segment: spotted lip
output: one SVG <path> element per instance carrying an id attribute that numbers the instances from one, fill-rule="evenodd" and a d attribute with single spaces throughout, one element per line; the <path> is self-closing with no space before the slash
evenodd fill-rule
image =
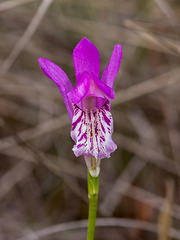
<path id="1" fill-rule="evenodd" d="M 74 104 L 74 115 L 72 121 L 71 136 L 76 143 L 73 148 L 74 153 L 77 157 L 81 155 L 94 157 L 96 159 L 109 158 L 111 152 L 115 151 L 117 147 L 115 143 L 114 143 L 112 139 L 113 125 L 113 119 L 110 110 L 109 101 L 107 100 L 104 105 L 100 109 L 94 108 L 89 111 L 88 110 L 84 111 Z"/>

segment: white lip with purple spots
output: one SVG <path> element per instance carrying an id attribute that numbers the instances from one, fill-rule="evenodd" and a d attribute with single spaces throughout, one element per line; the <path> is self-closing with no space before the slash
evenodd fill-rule
<path id="1" fill-rule="evenodd" d="M 114 143 L 112 139 L 113 125 L 113 120 L 112 116 L 110 112 L 109 102 L 108 99 L 100 109 L 94 108 L 89 111 L 87 110 L 83 111 L 76 105 L 74 105 L 74 113 L 72 121 L 71 137 L 75 141 L 76 145 L 74 145 L 73 150 L 75 155 L 78 156 L 82 155 L 87 156 L 92 156 L 96 159 L 109 158 L 111 152 L 115 151 L 117 147 L 115 143 Z"/>

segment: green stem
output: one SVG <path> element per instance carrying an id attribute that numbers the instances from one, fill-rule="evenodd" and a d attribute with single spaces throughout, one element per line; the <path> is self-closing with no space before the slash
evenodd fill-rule
<path id="1" fill-rule="evenodd" d="M 95 177 L 92 177 L 89 172 L 89 169 L 88 172 L 88 190 L 89 204 L 89 208 L 88 225 L 87 240 L 94 240 L 95 228 L 96 219 L 97 207 L 98 196 L 99 186 L 99 176 Z"/>

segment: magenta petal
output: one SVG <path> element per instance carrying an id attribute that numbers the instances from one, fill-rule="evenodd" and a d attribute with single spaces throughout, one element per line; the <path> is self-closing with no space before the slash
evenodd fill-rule
<path id="1" fill-rule="evenodd" d="M 110 99 L 114 99 L 115 95 L 114 89 L 105 84 L 104 82 L 94 77 L 94 79 L 93 77 L 94 81 L 98 87 L 99 87 L 106 97 Z"/>
<path id="2" fill-rule="evenodd" d="M 77 104 L 84 98 L 88 91 L 90 84 L 91 79 L 90 78 L 88 74 L 86 73 L 82 75 L 80 81 L 76 86 L 75 88 L 71 90 L 68 94 L 68 97 L 71 102 L 75 104 Z"/>
<path id="3" fill-rule="evenodd" d="M 78 104 L 78 103 L 83 102 L 85 98 L 89 98 L 86 101 L 87 104 L 89 102 L 91 97 L 95 97 L 94 100 L 94 107 L 101 107 L 101 106 L 107 99 L 113 99 L 114 97 L 114 90 L 105 84 L 100 80 L 96 78 L 94 75 L 92 79 L 89 75 L 90 74 L 85 73 L 84 72 L 79 80 L 79 81 L 74 89 L 73 89 L 68 93 L 68 97 L 71 102 L 78 105 L 78 106 L 83 108 L 83 106 Z M 93 105 L 91 100 L 91 106 Z M 101 100 L 104 99 L 103 101 Z M 100 100 L 100 105 L 99 103 Z M 96 101 L 95 99 L 96 97 Z"/>
<path id="4" fill-rule="evenodd" d="M 114 81 L 118 72 L 120 65 L 122 57 L 122 48 L 120 44 L 119 44 L 115 46 L 113 51 L 111 57 L 110 61 L 105 70 L 102 76 L 101 80 L 107 85 L 112 88 L 114 84 Z"/>
<path id="5" fill-rule="evenodd" d="M 58 87 L 60 91 L 67 109 L 70 119 L 71 120 L 72 120 L 73 114 L 72 104 L 68 98 L 67 93 L 73 89 L 73 87 L 68 77 L 64 71 L 58 66 L 52 62 L 47 59 L 41 58 L 38 59 L 41 68 L 45 75 L 53 81 Z"/>
<path id="6" fill-rule="evenodd" d="M 90 75 L 94 75 L 98 78 L 99 78 L 100 68 L 100 58 L 99 53 L 97 49 L 87 38 L 83 38 L 77 45 L 74 50 L 73 53 L 73 59 L 75 70 L 75 74 L 77 83 L 78 83 L 80 75 L 85 72 L 86 72 Z"/>

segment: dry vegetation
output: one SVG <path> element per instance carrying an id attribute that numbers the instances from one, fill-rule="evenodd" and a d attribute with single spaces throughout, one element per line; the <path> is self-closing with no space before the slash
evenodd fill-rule
<path id="1" fill-rule="evenodd" d="M 111 158 L 103 160 L 101 164 L 99 205 L 96 235 L 96 240 L 155 240 L 180 239 L 180 66 L 180 40 L 180 0 L 98 0 L 74 0 L 0 0 L 0 139 L 0 240 L 80 240 L 86 238 L 88 204 L 86 180 L 86 168 L 83 158 L 77 159 L 71 151 L 73 144 L 69 134 L 70 130 L 70 122 L 64 104 L 56 86 L 42 74 L 37 61 L 38 57 L 45 57 L 56 63 L 66 71 L 71 80 L 75 83 L 72 55 L 72 50 L 82 37 L 88 37 L 99 49 L 101 57 L 101 72 L 109 60 L 114 44 L 122 43 L 124 55 L 120 70 L 115 82 L 116 99 L 112 102 L 112 111 L 114 118 L 114 140 L 118 144 L 118 148 Z"/>

